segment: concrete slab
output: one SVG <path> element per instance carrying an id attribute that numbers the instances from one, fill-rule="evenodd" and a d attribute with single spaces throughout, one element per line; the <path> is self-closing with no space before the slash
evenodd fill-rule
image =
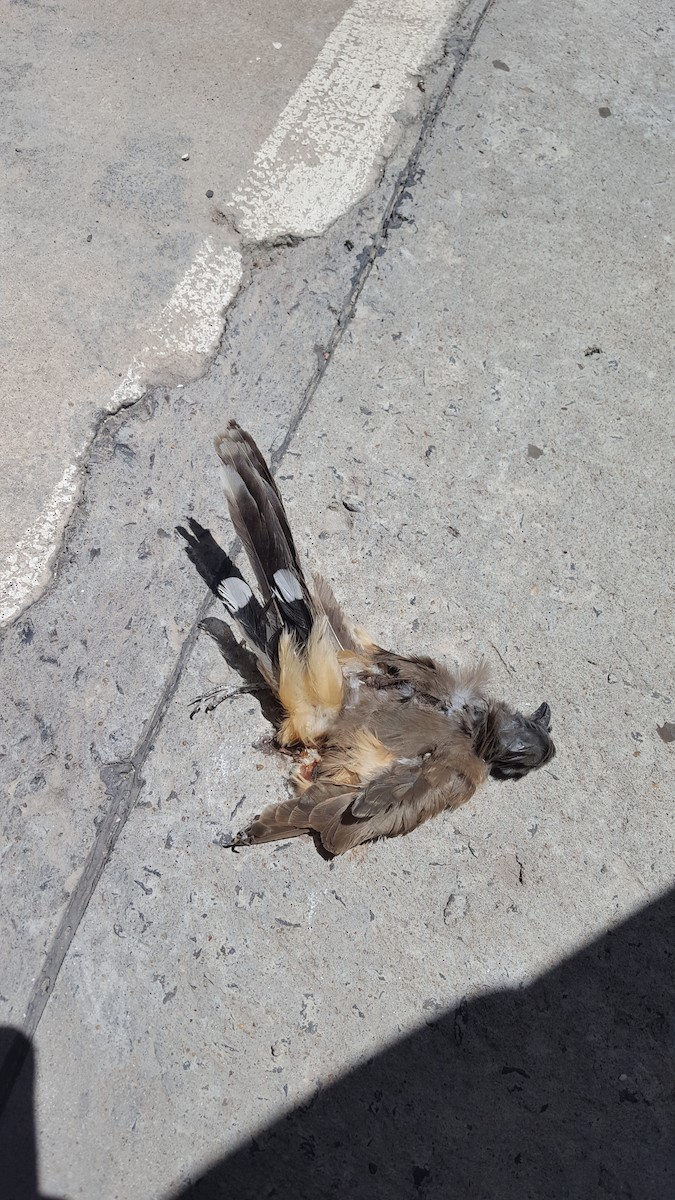
<path id="1" fill-rule="evenodd" d="M 4 282 L 1 320 L 7 378 L 3 478 L 0 562 L 12 554 L 21 536 L 38 521 L 66 469 L 86 447 L 101 410 L 105 410 L 141 343 L 142 332 L 163 306 L 206 235 L 222 241 L 222 232 L 214 222 L 217 206 L 232 190 L 343 12 L 346 4 L 327 4 L 317 13 L 299 3 L 289 13 L 286 5 L 191 6 L 189 15 L 171 0 L 101 9 L 83 0 L 64 13 L 54 6 L 13 5 L 3 40 L 6 126 L 2 205 Z"/>
<path id="2" fill-rule="evenodd" d="M 208 378 L 110 418 L 96 443 L 87 490 L 55 588 L 5 642 L 6 692 L 17 702 L 6 745 L 15 804 L 3 883 L 14 908 L 13 1025 L 24 1002 L 38 1018 L 36 1119 L 43 1190 L 69 1196 L 198 1195 L 197 1176 L 220 1158 L 200 1194 L 424 1196 L 459 1196 L 629 1195 L 665 1200 L 673 1186 L 670 1010 L 673 988 L 666 958 L 673 856 L 669 574 L 667 370 L 660 349 L 667 339 L 671 151 L 664 139 L 667 48 L 653 10 L 586 4 L 546 15 L 528 0 L 490 7 L 463 68 L 385 222 L 373 271 L 354 274 L 354 254 L 369 258 L 372 210 L 349 216 L 332 237 L 283 252 L 239 299 L 219 360 Z M 330 577 L 349 610 L 387 644 L 457 658 L 487 655 L 500 693 L 523 704 L 551 701 L 559 754 L 550 767 L 517 786 L 490 784 L 465 811 L 328 865 L 303 841 L 234 856 L 217 841 L 285 787 L 283 767 L 260 746 L 266 722 L 247 697 L 190 719 L 190 697 L 231 674 L 194 621 L 208 610 L 202 586 L 168 532 L 186 511 L 217 533 L 224 525 L 208 434 L 232 412 L 271 450 L 302 553 Z M 109 822 L 99 843 L 100 884 L 77 881 L 95 817 Z M 54 964 L 66 957 L 42 1015 L 40 961 L 44 943 Z M 79 896 L 78 929 L 67 930 L 67 893 Z M 33 720 L 20 771 L 12 748 Z M 363 498 L 363 511 L 350 514 L 341 501 L 348 492 Z M 39 897 L 34 881 L 40 853 L 48 864 Z"/>
<path id="3" fill-rule="evenodd" d="M 173 526 L 195 513 L 215 526 L 223 521 L 222 498 L 213 474 L 212 433 L 234 412 L 277 457 L 314 393 L 382 238 L 378 233 L 418 135 L 418 127 L 409 125 L 374 194 L 336 225 L 331 240 L 308 240 L 293 248 L 261 248 L 250 254 L 249 281 L 232 310 L 219 355 L 197 388 L 155 389 L 139 404 L 104 421 L 92 446 L 84 489 L 59 559 L 55 586 L 2 639 L 2 692 L 10 698 L 3 725 L 2 790 L 11 800 L 4 815 L 5 870 L 0 877 L 4 942 L 9 952 L 2 992 L 3 1017 L 33 1032 L 120 825 L 137 797 L 144 761 L 195 639 L 194 587 L 200 582 L 190 574 Z M 188 590 L 174 594 L 171 578 L 176 572 Z M 435 86 L 442 87 L 450 68 L 444 67 Z M 196 612 L 207 613 L 208 598 Z"/>
<path id="4" fill-rule="evenodd" d="M 7 24 L 0 77 L 7 117 L 0 205 L 4 278 L 0 315 L 6 420 L 0 446 L 0 623 L 10 622 L 50 579 L 49 569 L 82 483 L 82 463 L 102 416 L 140 398 L 149 386 L 171 385 L 201 376 L 216 353 L 227 309 L 248 271 L 234 220 L 247 242 L 321 232 L 372 186 L 405 125 L 423 102 L 414 74 L 440 53 L 440 36 L 457 5 L 426 0 L 413 11 L 401 0 L 389 7 L 386 21 L 372 0 L 306 5 L 191 5 L 188 13 L 170 0 L 100 9 L 82 0 L 67 12 L 50 5 L 14 4 Z"/>
<path id="5" fill-rule="evenodd" d="M 204 586 L 188 565 L 174 527 L 192 514 L 226 534 L 220 492 L 213 475 L 212 432 L 234 411 L 253 428 L 268 452 L 289 428 L 300 397 L 319 370 L 316 340 L 327 345 L 336 319 L 329 303 L 350 287 L 355 260 L 346 251 L 325 270 L 326 248 L 309 242 L 294 252 L 278 250 L 239 300 L 218 362 L 199 390 L 154 391 L 132 411 L 107 420 L 92 447 L 86 489 L 70 526 L 55 588 L 5 635 L 2 650 L 3 691 L 10 703 L 3 722 L 2 792 L 10 802 L 3 815 L 5 854 L 0 884 L 5 925 L 3 943 L 9 953 L 2 988 L 6 1019 L 19 1022 L 33 1002 L 46 953 L 81 883 L 81 874 L 111 800 L 100 770 L 133 760 L 148 730 L 153 730 L 175 684 L 174 673 L 185 642 L 192 646 Z M 219 681 L 223 672 L 216 659 L 211 668 Z"/>

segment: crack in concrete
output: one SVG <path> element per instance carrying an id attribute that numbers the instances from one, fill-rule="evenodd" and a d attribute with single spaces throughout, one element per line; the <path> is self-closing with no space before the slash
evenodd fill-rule
<path id="1" fill-rule="evenodd" d="M 200 625 L 215 602 L 212 592 L 207 591 L 139 742 L 129 761 L 105 764 L 100 771 L 111 804 L 100 825 L 78 881 L 74 888 L 32 991 L 25 1013 L 23 1032 L 29 1042 L 15 1042 L 0 1069 L 0 1116 L 9 1098 L 73 940 L 104 870 L 143 786 L 142 770 L 196 641 Z M 470 53 L 485 19 L 496 0 L 484 0 L 466 38 L 452 36 L 446 41 L 443 58 L 453 57 L 447 80 L 424 115 L 416 142 L 395 182 L 369 251 L 363 258 L 354 277 L 353 284 L 338 313 L 331 335 L 281 443 L 269 456 L 273 470 L 279 466 L 304 417 L 353 316 L 360 296 L 378 256 L 383 252 L 389 229 L 400 205 L 419 178 L 418 169 L 420 157 L 432 130 L 448 99 Z M 120 406 L 119 410 L 136 408 L 146 400 L 148 394 Z M 229 306 L 219 347 L 228 329 Z M 111 415 L 107 413 L 98 427 L 96 437 Z M 229 554 L 236 554 L 239 544 L 235 540 Z M 65 536 L 59 559 L 68 548 Z M 469 3 L 459 17 L 460 22 L 471 7 Z M 260 252 L 260 247 L 250 246 L 251 253 Z"/>
<path id="2" fill-rule="evenodd" d="M 470 30 L 468 38 L 452 34 L 445 41 L 440 59 L 428 65 L 430 71 L 438 70 L 452 54 L 455 61 L 449 78 L 432 103 L 427 103 L 421 123 L 418 138 L 405 167 L 400 174 L 377 230 L 369 254 L 363 256 L 355 274 L 355 280 L 360 280 L 350 301 L 342 309 L 337 320 L 349 320 L 376 256 L 380 252 L 403 192 L 414 183 L 414 167 L 433 125 L 451 90 L 454 78 L 458 76 L 486 15 L 495 0 L 486 0 Z M 28 601 L 2 626 L 0 633 L 9 631 L 57 584 L 62 562 L 68 550 L 69 533 L 75 518 L 85 499 L 84 488 L 90 454 L 107 420 L 122 411 L 132 411 L 158 389 L 178 386 L 159 379 L 145 385 L 140 395 L 120 399 L 100 413 L 89 437 L 72 465 L 80 475 L 67 518 L 63 521 L 59 539 L 45 563 L 45 579 L 42 585 L 37 584 Z M 277 250 L 295 247 L 305 239 L 292 234 L 280 234 L 277 238 L 248 241 L 238 228 L 234 215 L 216 208 L 214 222 L 227 227 L 242 261 L 242 274 L 240 283 L 224 311 L 222 329 L 212 352 L 204 357 L 204 370 L 185 382 L 195 383 L 207 376 L 221 350 L 236 303 L 250 286 L 254 269 L 259 267 L 260 258 Z M 301 407 L 304 413 L 322 377 L 333 350 L 341 339 L 333 334 L 327 348 L 329 356 L 315 381 L 310 383 Z M 468 0 L 456 18 L 455 29 L 460 26 L 472 6 L 472 0 Z M 387 165 L 383 161 L 372 189 L 377 192 L 386 174 Z"/>
<path id="3" fill-rule="evenodd" d="M 454 62 L 444 86 L 424 115 L 417 141 L 397 179 L 368 253 L 359 264 L 350 294 L 344 301 L 314 377 L 307 386 L 304 396 L 281 444 L 271 455 L 272 463 L 276 468 L 288 447 L 318 388 L 349 323 L 353 317 L 357 303 L 377 257 L 383 252 L 389 229 L 406 194 L 418 180 L 417 172 L 420 158 L 429 136 L 449 97 L 494 0 L 485 0 L 467 38 L 453 36 L 446 41 L 443 58 L 453 55 Z"/>

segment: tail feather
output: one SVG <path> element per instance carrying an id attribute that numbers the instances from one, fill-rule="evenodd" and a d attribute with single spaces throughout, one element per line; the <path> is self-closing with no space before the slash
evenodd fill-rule
<path id="1" fill-rule="evenodd" d="M 288 547 L 292 555 L 294 564 L 298 572 L 302 574 L 300 565 L 285 511 L 282 498 L 265 460 L 253 438 L 232 419 L 228 425 L 227 434 L 220 437 L 227 437 L 232 445 L 237 445 L 238 449 L 248 457 L 252 468 L 269 489 L 268 498 L 274 509 Z"/>
<path id="2" fill-rule="evenodd" d="M 235 422 L 231 421 L 226 431 L 215 438 L 215 446 L 222 463 L 221 472 L 224 489 L 233 525 L 242 542 L 258 582 L 266 609 L 274 605 L 284 626 L 292 630 L 301 644 L 306 644 L 313 622 L 313 607 L 280 496 L 268 468 L 254 442 Z"/>
<path id="3" fill-rule="evenodd" d="M 232 617 L 239 625 L 249 645 L 259 653 L 270 673 L 277 654 L 277 647 L 279 632 L 271 626 L 267 615 L 247 583 L 236 569 L 234 573 L 219 582 L 216 591 Z"/>
<path id="4" fill-rule="evenodd" d="M 192 518 L 187 518 L 188 529 L 178 525 L 177 530 L 186 541 L 186 553 L 212 592 L 222 600 L 233 619 L 237 621 L 250 645 L 265 658 L 270 666 L 278 634 L 271 625 L 268 616 L 251 590 L 238 568 L 229 556 L 217 543 L 208 529 Z"/>

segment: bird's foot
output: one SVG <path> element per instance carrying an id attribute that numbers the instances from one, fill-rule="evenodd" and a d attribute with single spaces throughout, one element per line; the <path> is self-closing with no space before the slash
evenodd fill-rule
<path id="1" fill-rule="evenodd" d="M 234 835 L 223 835 L 219 840 L 218 844 L 221 848 L 231 850 L 236 853 L 242 847 L 250 846 L 254 844 L 254 840 L 247 829 L 238 832 Z"/>
<path id="2" fill-rule="evenodd" d="M 189 703 L 191 720 L 203 709 L 206 714 L 214 711 L 220 704 L 228 700 L 232 700 L 242 695 L 248 695 L 264 689 L 262 685 L 249 685 L 230 688 L 226 685 L 220 685 L 211 691 L 193 699 Z"/>

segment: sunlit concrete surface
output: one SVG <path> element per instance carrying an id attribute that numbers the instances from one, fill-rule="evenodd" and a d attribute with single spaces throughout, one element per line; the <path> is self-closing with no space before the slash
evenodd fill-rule
<path id="1" fill-rule="evenodd" d="M 657 5 L 591 1 L 543 10 L 531 0 L 470 8 L 450 26 L 447 59 L 423 74 L 424 108 L 407 123 L 378 184 L 324 234 L 288 247 L 261 247 L 233 304 L 214 364 L 186 387 L 159 388 L 103 423 L 87 458 L 87 474 L 55 585 L 3 635 L 0 684 L 4 700 L 0 771 L 3 811 L 1 1020 L 33 1040 L 2 1125 L 30 1168 L 34 1127 L 41 1195 L 69 1197 L 253 1197 L 459 1200 L 591 1196 L 670 1200 L 675 1190 L 672 1087 L 674 782 L 670 363 L 673 143 L 669 133 L 672 39 Z M 524 707 L 550 702 L 558 757 L 516 785 L 489 783 L 468 806 L 405 837 L 326 863 L 306 840 L 231 854 L 219 842 L 285 789 L 287 766 L 265 744 L 271 727 L 252 696 L 195 712 L 194 697 L 238 677 L 199 622 L 224 616 L 188 560 L 177 526 L 191 516 L 232 547 L 211 439 L 229 415 L 246 424 L 273 462 L 304 562 L 325 572 L 350 614 L 387 646 L 491 664 L 495 693 Z"/>
<path id="2" fill-rule="evenodd" d="M 5 45 L 4 83 L 9 121 L 2 205 L 5 235 L 2 309 L 5 429 L 0 446 L 2 473 L 0 537 L 0 623 L 9 622 L 48 582 L 69 516 L 80 494 L 88 443 L 101 416 L 141 398 L 148 386 L 193 380 L 207 368 L 222 334 L 226 310 L 249 273 L 243 247 L 322 232 L 373 186 L 387 157 L 421 106 L 422 69 L 441 54 L 443 34 L 459 6 L 457 0 L 397 0 L 384 9 L 374 0 L 355 0 L 350 7 L 331 2 L 320 7 L 191 5 L 112 6 L 100 12 L 86 2 L 75 13 L 50 6 L 13 5 Z"/>
<path id="3" fill-rule="evenodd" d="M 127 400 L 129 389 L 119 390 L 140 353 L 145 360 L 139 383 L 159 378 L 170 383 L 199 374 L 222 333 L 222 312 L 241 280 L 229 256 L 233 233 L 220 220 L 219 209 L 248 168 L 347 6 L 343 3 L 181 3 L 171 0 L 103 5 L 77 0 L 70 6 L 14 3 L 5 8 L 0 56 L 4 139 L 0 203 L 2 266 L 0 313 L 3 417 L 0 450 L 0 619 L 9 620 L 46 576 L 46 568 L 82 480 L 75 461 L 85 449 L 100 413 Z M 156 356 L 172 333 L 174 313 L 161 314 L 186 276 L 195 309 L 204 308 L 212 322 L 206 337 L 190 336 L 190 324 L 200 322 L 195 311 L 177 356 Z M 215 282 L 188 273 L 204 247 L 218 277 Z"/>

